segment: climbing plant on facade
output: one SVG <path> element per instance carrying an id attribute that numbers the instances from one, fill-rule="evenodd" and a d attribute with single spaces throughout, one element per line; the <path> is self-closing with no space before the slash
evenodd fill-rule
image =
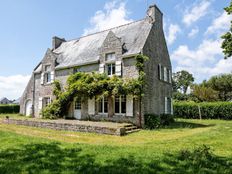
<path id="1" fill-rule="evenodd" d="M 67 114 L 67 109 L 76 97 L 80 98 L 84 100 L 86 99 L 95 97 L 97 100 L 107 96 L 122 95 L 131 95 L 141 98 L 144 92 L 145 78 L 144 68 L 144 64 L 149 58 L 145 56 L 140 54 L 136 56 L 136 67 L 139 74 L 138 78 L 123 78 L 116 76 L 109 77 L 105 73 L 101 74 L 93 72 L 91 73 L 78 72 L 74 74 L 69 76 L 67 80 L 67 87 L 63 91 L 59 82 L 57 81 L 54 82 L 54 87 L 53 94 L 57 97 L 54 101 L 42 110 L 42 114 L 44 118 L 48 118 L 52 119 L 56 118 L 61 117 Z"/>

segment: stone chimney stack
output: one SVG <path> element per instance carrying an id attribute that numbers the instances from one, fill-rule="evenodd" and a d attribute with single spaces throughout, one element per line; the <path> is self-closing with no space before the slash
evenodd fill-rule
<path id="1" fill-rule="evenodd" d="M 156 22 L 161 24 L 162 27 L 163 23 L 162 21 L 163 19 L 163 15 L 159 8 L 155 5 L 151 5 L 151 7 L 150 5 L 147 11 L 147 18 L 146 16 L 147 20 L 151 23 L 155 23 Z"/>
<path id="2" fill-rule="evenodd" d="M 60 38 L 56 36 L 55 35 L 52 39 L 52 48 L 53 50 L 57 48 L 64 42 L 65 42 L 67 41 L 63 38 Z"/>

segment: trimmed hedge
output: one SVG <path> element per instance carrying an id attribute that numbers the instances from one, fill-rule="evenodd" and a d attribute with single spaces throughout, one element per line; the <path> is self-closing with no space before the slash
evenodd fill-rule
<path id="1" fill-rule="evenodd" d="M 183 118 L 198 119 L 200 118 L 200 114 L 202 119 L 219 119 L 232 120 L 232 102 L 204 102 L 200 103 L 190 102 L 174 102 L 173 106 L 174 114 L 177 117 Z"/>
<path id="2" fill-rule="evenodd" d="M 8 105 L 0 105 L 0 114 L 6 114 L 15 113 L 19 113 L 20 107 L 19 105 L 10 104 Z"/>

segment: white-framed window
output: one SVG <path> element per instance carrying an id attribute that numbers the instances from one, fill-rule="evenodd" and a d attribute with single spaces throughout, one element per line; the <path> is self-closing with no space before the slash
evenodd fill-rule
<path id="1" fill-rule="evenodd" d="M 43 100 L 43 107 L 44 107 L 48 106 L 51 102 L 51 98 L 49 97 L 44 97 Z"/>
<path id="2" fill-rule="evenodd" d="M 111 76 L 115 74 L 115 63 L 110 63 L 112 64 L 107 64 L 107 72 L 108 76 Z"/>
<path id="3" fill-rule="evenodd" d="M 75 107 L 74 105 L 75 110 L 80 110 L 81 108 L 81 100 L 80 99 L 76 99 L 75 102 Z"/>
<path id="4" fill-rule="evenodd" d="M 115 96 L 115 114 L 126 114 L 126 96 L 124 95 L 120 95 L 122 96 Z"/>
<path id="5" fill-rule="evenodd" d="M 51 83 L 51 65 L 45 65 L 44 79 L 45 84 Z"/>
<path id="6" fill-rule="evenodd" d="M 115 61 L 116 57 L 115 58 L 115 53 L 109 53 L 105 55 L 105 61 Z"/>
<path id="7" fill-rule="evenodd" d="M 172 112 L 173 109 L 171 108 L 173 107 L 172 104 L 172 98 L 170 97 L 165 97 L 165 109 L 164 113 L 167 114 L 172 114 L 173 110 Z"/>
<path id="8" fill-rule="evenodd" d="M 107 98 L 103 98 L 99 101 L 99 105 L 98 110 L 99 108 L 98 112 L 102 114 L 107 114 L 108 112 L 108 99 Z"/>

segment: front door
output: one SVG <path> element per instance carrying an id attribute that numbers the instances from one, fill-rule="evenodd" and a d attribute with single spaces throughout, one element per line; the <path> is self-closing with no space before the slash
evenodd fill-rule
<path id="1" fill-rule="evenodd" d="M 81 100 L 80 99 L 76 99 L 74 103 L 74 117 L 77 119 L 81 119 Z"/>

